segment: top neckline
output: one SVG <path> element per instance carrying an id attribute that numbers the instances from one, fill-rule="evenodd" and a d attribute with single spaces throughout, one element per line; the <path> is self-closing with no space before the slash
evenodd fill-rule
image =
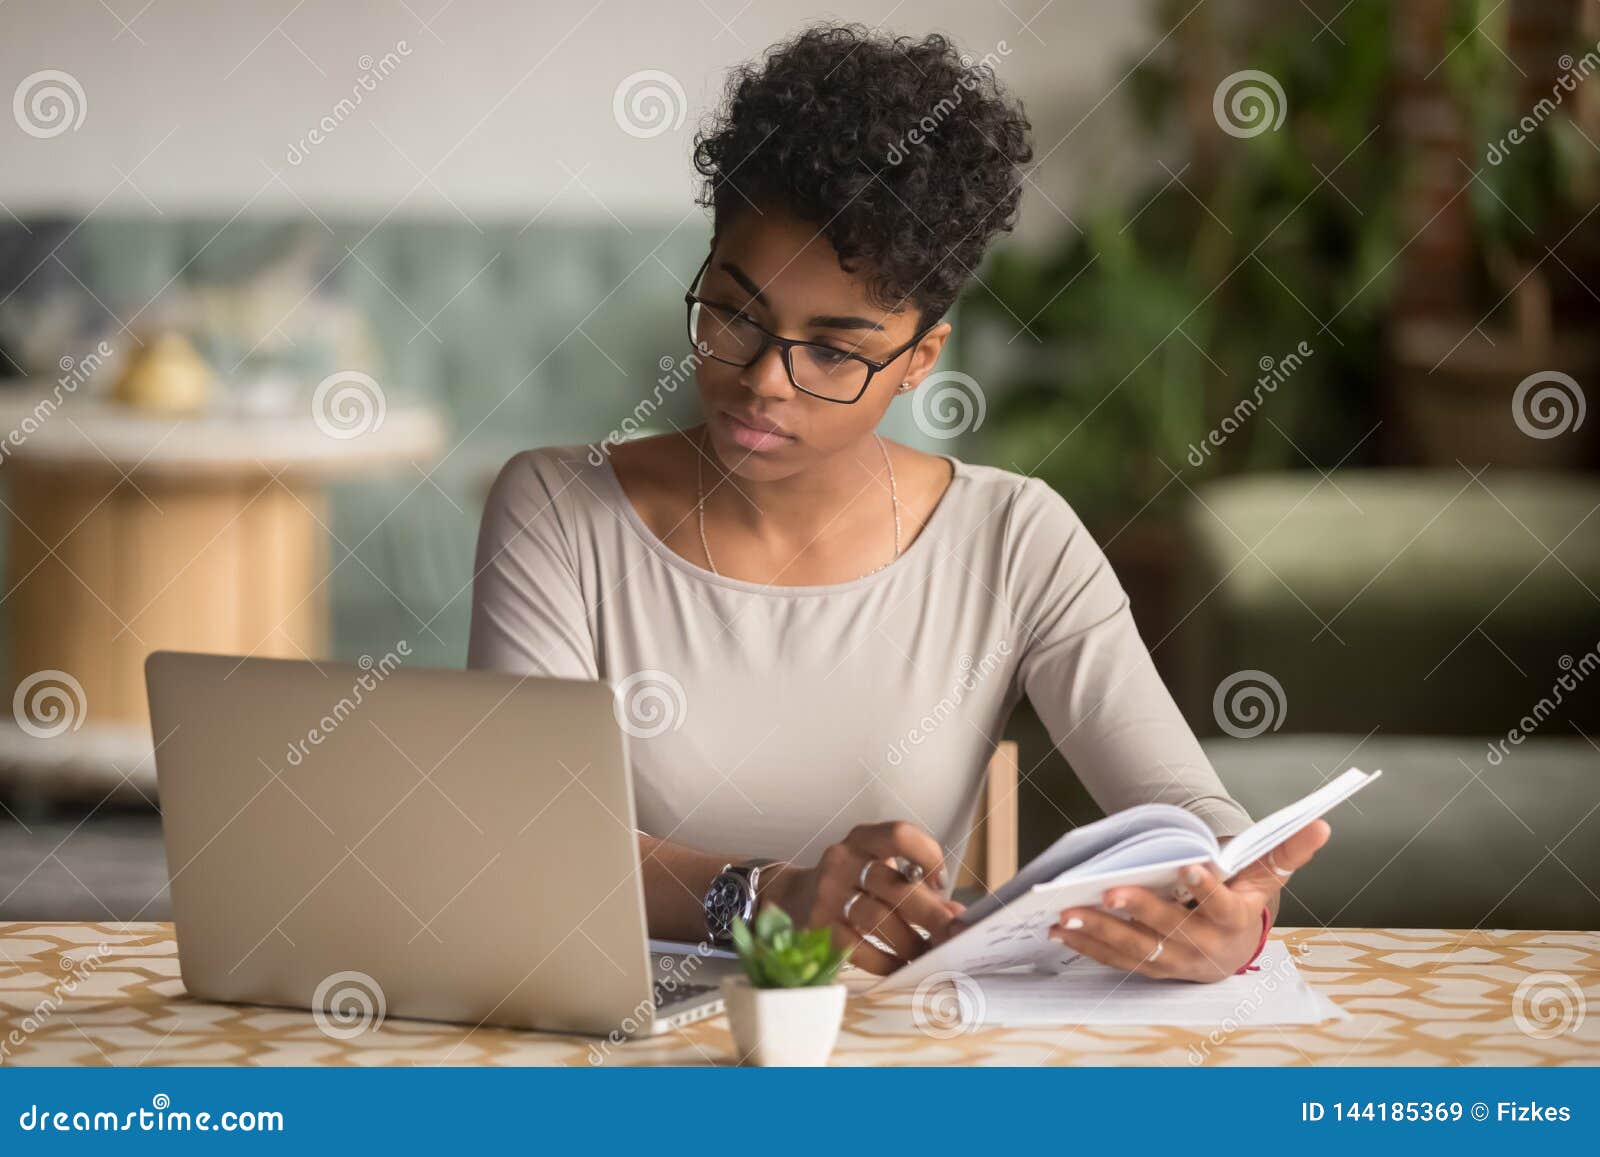
<path id="1" fill-rule="evenodd" d="M 936 454 L 951 464 L 952 473 L 944 491 L 914 540 L 898 556 L 880 569 L 852 580 L 832 584 L 792 585 L 765 584 L 718 574 L 687 559 L 661 540 L 641 517 L 617 476 L 610 455 L 602 450 L 600 470 L 623 517 L 651 552 L 676 570 L 704 583 L 746 593 L 782 597 L 799 597 L 838 594 L 866 588 L 884 581 L 901 571 L 932 548 L 926 545 L 934 532 L 948 516 L 947 512 L 956 483 L 966 475 L 966 464 L 952 455 Z"/>

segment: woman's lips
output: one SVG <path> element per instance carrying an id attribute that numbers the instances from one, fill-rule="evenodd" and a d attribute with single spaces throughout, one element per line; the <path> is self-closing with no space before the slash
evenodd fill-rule
<path id="1" fill-rule="evenodd" d="M 766 452 L 776 450 L 794 441 L 793 437 L 768 428 L 759 427 L 746 422 L 725 411 L 718 411 L 718 417 L 731 439 L 744 449 L 754 452 Z"/>

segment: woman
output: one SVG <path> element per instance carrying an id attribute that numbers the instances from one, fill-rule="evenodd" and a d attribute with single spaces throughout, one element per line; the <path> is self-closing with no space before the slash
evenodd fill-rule
<path id="1" fill-rule="evenodd" d="M 1012 708 L 1026 694 L 1074 769 L 1107 813 L 1154 800 L 1189 808 L 1222 837 L 1243 831 L 1250 819 L 1224 790 L 1151 664 L 1114 573 L 1067 503 L 1038 480 L 889 443 L 874 432 L 889 405 L 931 373 L 952 330 L 944 316 L 995 234 L 1011 229 L 1030 147 L 1028 122 L 985 67 L 972 68 L 944 38 L 892 39 L 855 27 L 812 28 L 733 77 L 717 123 L 697 139 L 695 160 L 714 219 L 714 240 L 685 300 L 703 425 L 622 444 L 528 450 L 508 463 L 493 486 L 480 535 L 469 658 L 472 667 L 618 683 L 631 745 L 650 932 L 683 941 L 725 936 L 730 920 L 772 901 L 804 924 L 832 926 L 862 968 L 885 974 L 952 933 L 951 874 L 975 815 L 984 768 Z M 1092 908 L 1066 910 L 1051 935 L 1100 961 L 1153 976 L 1213 980 L 1238 971 L 1260 950 L 1282 881 L 1328 837 L 1320 822 L 1227 886 L 1202 872 L 1187 907 L 1129 887 L 1104 898 L 1128 920 Z"/>

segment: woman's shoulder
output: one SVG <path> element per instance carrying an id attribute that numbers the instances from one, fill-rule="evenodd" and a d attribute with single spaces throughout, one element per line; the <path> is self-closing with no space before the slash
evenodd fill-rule
<path id="1" fill-rule="evenodd" d="M 548 504 L 576 515 L 601 513 L 601 508 L 618 508 L 620 496 L 664 494 L 676 491 L 683 455 L 673 453 L 673 443 L 683 441 L 683 434 L 673 433 L 614 442 L 606 440 L 592 443 L 552 445 L 525 449 L 515 454 L 502 466 L 490 491 L 490 505 L 525 509 L 530 502 Z"/>
<path id="2" fill-rule="evenodd" d="M 518 451 L 505 462 L 500 471 L 500 476 L 547 479 L 553 477 L 591 471 L 603 465 L 605 448 L 602 444 L 566 444 L 533 447 Z"/>
<path id="3" fill-rule="evenodd" d="M 520 523 L 544 514 L 560 517 L 606 501 L 604 446 L 597 444 L 569 444 L 528 448 L 515 453 L 500 467 L 487 495 L 486 511 Z"/>
<path id="4" fill-rule="evenodd" d="M 989 519 L 999 520 L 1006 525 L 1043 520 L 1062 526 L 1079 525 L 1079 520 L 1066 498 L 1041 478 L 996 466 L 969 462 L 950 457 L 955 469 L 950 492 L 961 504 Z"/>
<path id="5" fill-rule="evenodd" d="M 560 488 L 579 480 L 592 482 L 608 472 L 650 476 L 666 469 L 672 460 L 665 443 L 681 440 L 681 435 L 670 434 L 615 442 L 604 440 L 592 443 L 551 445 L 525 449 L 513 455 L 501 468 L 500 479 L 526 482 L 535 481 Z"/>

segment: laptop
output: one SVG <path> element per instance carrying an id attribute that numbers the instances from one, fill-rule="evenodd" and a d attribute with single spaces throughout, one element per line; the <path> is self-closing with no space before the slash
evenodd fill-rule
<path id="1" fill-rule="evenodd" d="M 184 985 L 197 998 L 322 1010 L 318 1023 L 346 1026 L 355 1009 L 378 1015 L 627 1038 L 657 1034 L 721 1012 L 718 983 L 738 965 L 704 946 L 669 955 L 649 951 L 629 761 L 609 684 L 411 667 L 394 652 L 355 665 L 160 651 L 147 657 L 146 672 L 172 909 Z"/>

